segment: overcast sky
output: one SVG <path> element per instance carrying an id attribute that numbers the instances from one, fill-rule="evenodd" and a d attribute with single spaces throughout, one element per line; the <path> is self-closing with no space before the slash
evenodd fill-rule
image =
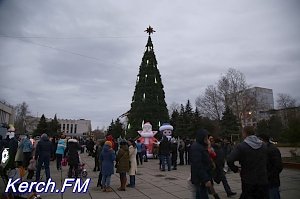
<path id="1" fill-rule="evenodd" d="M 224 1 L 212 0 L 162 0 L 158 1 L 140 0 L 136 1 L 62 0 L 0 0 L 0 98 L 14 105 L 26 101 L 32 114 L 40 116 L 44 113 L 46 117 L 51 118 L 57 113 L 58 118 L 71 119 L 82 118 L 92 120 L 92 129 L 107 127 L 112 120 L 129 110 L 137 76 L 147 40 L 147 34 L 143 31 L 150 25 L 157 31 L 152 36 L 155 52 L 165 91 L 167 104 L 176 103 L 185 103 L 189 98 L 193 105 L 197 96 L 203 93 L 207 85 L 214 84 L 231 66 L 245 74 L 247 82 L 251 85 L 273 89 L 275 100 L 278 93 L 287 93 L 300 101 L 300 0 L 228 0 Z"/>

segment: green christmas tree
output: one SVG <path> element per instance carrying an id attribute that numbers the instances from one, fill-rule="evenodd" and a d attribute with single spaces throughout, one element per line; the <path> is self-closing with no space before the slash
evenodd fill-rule
<path id="1" fill-rule="evenodd" d="M 47 133 L 48 125 L 46 121 L 46 119 L 43 113 L 42 115 L 39 122 L 37 126 L 37 129 L 34 131 L 33 136 L 39 136 L 43 134 L 43 133 Z"/>
<path id="2" fill-rule="evenodd" d="M 51 137 L 58 136 L 60 135 L 60 127 L 61 127 L 59 122 L 58 122 L 56 114 L 55 113 L 54 119 L 50 120 L 52 121 L 48 123 L 48 130 L 47 134 Z"/>
<path id="3" fill-rule="evenodd" d="M 233 113 L 231 109 L 227 106 L 223 114 L 223 116 L 221 120 L 221 127 L 223 136 L 229 136 L 233 134 L 239 134 L 239 125 L 238 121 L 236 117 Z"/>
<path id="4" fill-rule="evenodd" d="M 163 86 L 160 73 L 158 68 L 153 46 L 150 34 L 155 32 L 151 26 L 149 26 L 146 31 L 149 35 L 148 40 L 142 61 L 139 69 L 139 73 L 137 77 L 135 89 L 132 99 L 131 108 L 128 114 L 128 122 L 127 137 L 133 137 L 133 138 L 137 136 L 137 131 L 142 129 L 142 124 L 146 122 L 151 122 L 153 130 L 158 130 L 160 124 L 164 123 L 169 121 L 169 117 L 168 112 L 167 105 L 165 101 L 165 93 L 163 89 Z"/>

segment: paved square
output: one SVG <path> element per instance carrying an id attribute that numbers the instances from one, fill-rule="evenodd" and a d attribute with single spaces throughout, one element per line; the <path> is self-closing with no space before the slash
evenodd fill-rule
<path id="1" fill-rule="evenodd" d="M 88 193 L 72 193 L 70 189 L 66 191 L 63 195 L 59 194 L 49 193 L 42 194 L 42 199 L 60 199 L 58 198 L 71 199 L 77 198 L 84 199 L 98 198 L 105 199 L 147 199 L 151 198 L 168 199 L 178 198 L 185 199 L 189 199 L 193 198 L 193 189 L 187 180 L 190 174 L 190 166 L 186 165 L 182 166 L 178 166 L 178 170 L 167 171 L 163 172 L 159 171 L 158 159 L 151 159 L 138 167 L 138 173 L 136 176 L 136 188 L 127 188 L 125 192 L 116 191 L 120 184 L 118 174 L 113 174 L 111 181 L 111 186 L 114 191 L 109 193 L 105 192 L 101 192 L 100 188 L 96 187 L 98 176 L 98 172 L 93 172 L 94 161 L 91 156 L 87 156 L 86 154 L 81 154 L 82 159 L 86 163 L 86 167 L 88 171 L 88 177 L 91 178 L 91 182 L 89 186 Z M 300 171 L 296 170 L 284 169 L 281 175 L 281 195 L 283 199 L 296 199 L 300 198 Z M 230 198 L 239 198 L 241 191 L 240 178 L 238 174 L 230 173 L 227 176 L 228 181 L 233 191 L 238 193 L 237 196 Z M 51 177 L 60 187 L 61 183 L 61 178 L 60 180 L 61 173 L 56 170 L 55 166 L 55 162 L 51 162 Z M 215 188 L 221 198 L 227 198 L 227 197 L 222 184 L 215 184 Z M 62 173 L 64 179 L 67 175 L 67 171 L 68 167 L 64 167 Z M 3 191 L 3 183 L 0 181 L 1 189 Z M 41 172 L 44 176 L 44 171 Z M 211 195 L 210 198 L 214 198 Z"/>

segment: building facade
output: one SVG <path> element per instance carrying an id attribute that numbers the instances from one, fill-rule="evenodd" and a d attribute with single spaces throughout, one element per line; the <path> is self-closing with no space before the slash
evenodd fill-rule
<path id="1" fill-rule="evenodd" d="M 4 101 L 1 101 L 0 99 L 0 123 L 13 124 L 14 124 L 15 116 L 15 111 L 13 106 Z"/>
<path id="2" fill-rule="evenodd" d="M 68 136 L 82 136 L 87 134 L 91 132 L 92 127 L 91 126 L 91 121 L 89 120 L 81 119 L 77 120 L 63 119 L 58 119 L 59 124 L 60 122 L 61 128 L 61 132 Z"/>
<path id="3" fill-rule="evenodd" d="M 80 120 L 64 119 L 58 119 L 58 121 L 61 127 L 60 132 L 68 136 L 79 136 L 79 137 L 91 132 L 91 122 L 90 120 L 78 119 Z M 38 117 L 28 116 L 26 117 L 27 131 L 31 133 L 37 128 L 40 118 Z M 52 118 L 46 118 L 46 122 L 51 122 Z"/>
<path id="4" fill-rule="evenodd" d="M 14 124 L 15 118 L 15 111 L 14 107 L 3 100 L 0 100 L 0 135 L 4 138 L 5 138 L 7 130 L 6 125 L 13 124 Z"/>
<path id="5" fill-rule="evenodd" d="M 265 115 L 261 114 L 261 112 L 274 109 L 274 103 L 273 90 L 271 89 L 258 87 L 254 87 L 247 90 L 254 96 L 254 105 L 249 109 L 248 114 L 246 111 L 244 126 L 257 126 L 257 124 L 260 120 L 265 119 Z"/>
<path id="6" fill-rule="evenodd" d="M 238 103 L 231 103 L 230 107 L 239 119 L 243 127 L 244 126 L 256 126 L 259 121 L 263 119 L 265 119 L 266 115 L 262 114 L 265 110 L 266 111 L 274 109 L 274 103 L 273 90 L 271 89 L 259 87 L 253 87 L 238 93 L 238 95 L 232 94 L 234 95 L 229 96 L 229 98 L 232 96 L 238 96 L 234 99 L 238 99 Z M 236 100 L 230 100 L 233 102 Z"/>

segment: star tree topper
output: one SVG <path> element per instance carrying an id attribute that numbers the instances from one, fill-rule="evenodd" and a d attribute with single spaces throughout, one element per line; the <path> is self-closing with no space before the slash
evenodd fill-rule
<path id="1" fill-rule="evenodd" d="M 149 26 L 144 32 L 147 32 L 149 35 L 149 37 L 151 33 L 152 35 L 155 31 L 156 32 L 150 25 Z"/>

